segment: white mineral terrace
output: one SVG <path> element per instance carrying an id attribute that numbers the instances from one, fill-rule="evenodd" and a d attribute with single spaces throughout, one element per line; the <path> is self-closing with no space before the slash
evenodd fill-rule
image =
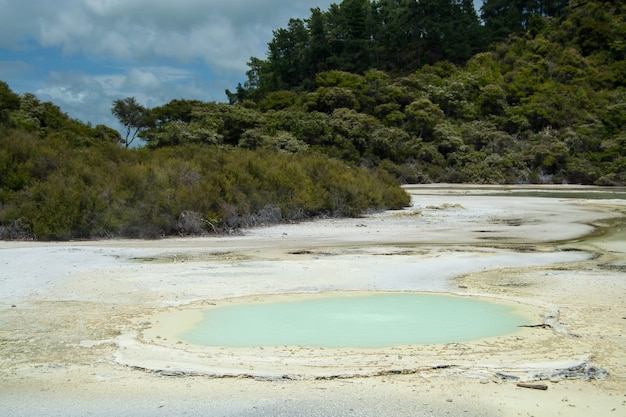
<path id="1" fill-rule="evenodd" d="M 53 243 L 0 241 L 0 416 L 117 416 L 121 415 L 254 416 L 298 415 L 303 416 L 419 416 L 442 415 L 485 416 L 626 415 L 626 264 L 625 199 L 591 199 L 595 193 L 615 190 L 589 187 L 496 187 L 435 185 L 406 187 L 412 196 L 412 207 L 350 219 L 327 219 L 246 230 L 238 236 L 169 239 L 152 241 L 120 240 Z M 463 343 L 403 346 L 378 349 L 331 349 L 290 346 L 235 348 L 197 346 L 182 342 L 176 335 L 193 325 L 202 310 L 210 306 L 334 295 L 397 291 L 446 293 L 510 304 L 536 324 L 509 335 Z M 529 196 L 520 192 L 530 189 L 535 193 Z"/>

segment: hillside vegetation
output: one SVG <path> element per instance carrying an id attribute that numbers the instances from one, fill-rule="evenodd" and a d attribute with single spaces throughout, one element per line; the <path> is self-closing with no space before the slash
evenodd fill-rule
<path id="1" fill-rule="evenodd" d="M 129 149 L 119 146 L 120 134 L 104 126 L 92 127 L 70 119 L 51 103 L 41 103 L 32 95 L 17 96 L 0 82 L 0 239 L 64 239 L 116 237 L 151 238 L 173 235 L 199 235 L 207 233 L 232 233 L 243 227 L 257 226 L 289 220 L 300 220 L 316 216 L 355 216 L 366 211 L 404 207 L 410 202 L 408 196 L 384 170 L 366 170 L 314 152 L 291 153 L 266 150 L 253 151 L 234 147 L 190 144 L 160 149 Z"/>
<path id="2" fill-rule="evenodd" d="M 172 147 L 187 143 L 223 144 L 250 149 L 279 149 L 296 153 L 312 149 L 363 167 L 382 167 L 403 182 L 503 183 L 570 183 L 617 185 L 626 183 L 625 135 L 626 105 L 626 24 L 624 20 L 624 2 L 511 1 L 487 0 L 481 10 L 482 25 L 471 1 L 453 0 L 388 1 L 346 0 L 324 12 L 314 8 L 308 20 L 291 19 L 288 28 L 275 31 L 265 60 L 251 58 L 248 81 L 230 93 L 230 105 L 177 100 L 152 110 L 150 119 L 141 135 L 150 148 Z"/>
<path id="3" fill-rule="evenodd" d="M 32 94 L 17 95 L 0 82 L 0 238 L 66 239 L 112 237 L 156 238 L 160 236 L 235 232 L 243 227 L 321 216 L 355 216 L 367 211 L 404 207 L 410 200 L 397 184 L 438 182 L 508 184 L 547 183 L 626 185 L 626 26 L 623 1 L 485 1 L 479 17 L 470 0 L 346 0 L 324 12 L 314 8 L 308 20 L 291 19 L 287 28 L 275 30 L 266 59 L 251 58 L 247 82 L 228 94 L 230 104 L 179 99 L 152 109 L 144 108 L 131 97 L 114 101 L 112 111 L 127 128 L 125 137 L 107 126 L 93 126 L 73 120 L 52 103 L 42 103 Z"/>
<path id="4" fill-rule="evenodd" d="M 626 24 L 624 20 L 624 1 L 522 1 L 486 0 L 480 13 L 485 25 L 479 26 L 470 2 L 458 0 L 381 1 L 349 0 L 325 13 L 314 10 L 307 21 L 292 20 L 287 29 L 276 30 L 265 60 L 251 59 L 247 83 L 228 93 L 232 102 L 244 107 L 252 130 L 273 137 L 284 132 L 311 146 L 322 147 L 329 154 L 369 165 L 383 165 L 407 181 L 503 183 L 576 183 L 610 185 L 626 183 L 624 122 L 626 118 Z M 356 17 L 360 9 L 363 49 L 354 48 Z M 317 61 L 320 39 L 326 39 L 324 59 Z M 306 68 L 330 68 L 309 77 Z"/>

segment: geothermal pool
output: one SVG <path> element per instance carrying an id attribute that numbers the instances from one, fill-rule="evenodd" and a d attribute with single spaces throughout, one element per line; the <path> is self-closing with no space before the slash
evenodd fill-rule
<path id="1" fill-rule="evenodd" d="M 515 312 L 514 307 L 472 298 L 437 294 L 415 293 L 381 293 L 383 294 L 315 297 L 302 300 L 217 306 L 204 311 L 202 319 L 191 329 L 179 335 L 180 340 L 192 344 L 210 346 L 237 347 L 294 346 L 321 348 L 380 348 L 405 345 L 457 343 L 515 333 L 520 325 L 528 324 L 528 320 Z"/>

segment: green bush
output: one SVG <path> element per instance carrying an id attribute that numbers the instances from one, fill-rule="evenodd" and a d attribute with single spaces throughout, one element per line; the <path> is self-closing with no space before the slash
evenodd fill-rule
<path id="1" fill-rule="evenodd" d="M 289 220 L 299 220 L 321 215 L 341 216 L 356 215 L 369 210 L 397 207 L 407 203 L 406 195 L 389 176 L 379 172 L 374 175 L 365 170 L 322 155 L 301 150 L 297 154 L 285 152 L 282 143 L 254 151 L 243 149 L 201 145 L 188 145 L 155 149 L 122 149 L 105 142 L 97 146 L 75 147 L 58 140 L 47 142 L 31 135 L 18 146 L 1 147 L 0 161 L 5 161 L 7 175 L 3 175 L 0 214 L 0 233 L 3 238 L 18 238 L 28 236 L 46 240 L 99 238 L 103 237 L 158 238 L 164 236 L 228 232 L 262 223 Z M 1 138 L 5 145 L 19 137 L 16 131 Z M 296 139 L 287 135 L 287 143 Z M 20 162 L 11 165 L 8 160 Z"/>

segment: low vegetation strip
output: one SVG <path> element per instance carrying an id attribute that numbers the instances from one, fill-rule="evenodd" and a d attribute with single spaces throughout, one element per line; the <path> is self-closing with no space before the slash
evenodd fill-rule
<path id="1" fill-rule="evenodd" d="M 173 235 L 200 235 L 208 233 L 232 233 L 242 228 L 286 221 L 296 221 L 318 216 L 355 216 L 365 211 L 404 207 L 410 199 L 387 172 L 354 167 L 315 153 L 297 154 L 192 145 L 156 150 L 121 148 L 113 144 L 98 143 L 87 146 L 71 146 L 61 138 L 45 138 L 19 130 L 5 130 L 0 137 L 0 164 L 4 164 L 0 196 L 0 238 L 87 239 L 111 237 L 155 238 Z"/>

